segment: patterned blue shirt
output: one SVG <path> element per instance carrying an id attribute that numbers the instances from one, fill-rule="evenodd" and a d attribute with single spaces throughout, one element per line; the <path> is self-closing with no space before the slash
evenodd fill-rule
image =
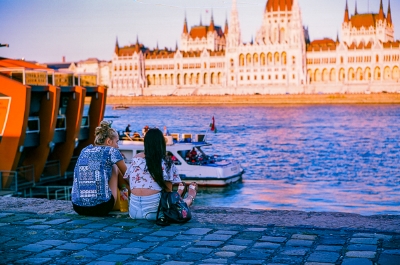
<path id="1" fill-rule="evenodd" d="M 111 189 L 110 189 L 108 184 L 112 173 L 112 166 L 117 162 L 124 159 L 118 149 L 108 146 L 96 146 L 90 145 L 82 150 L 75 166 L 72 191 L 72 203 L 79 206 L 93 206 L 109 201 L 112 195 Z"/>

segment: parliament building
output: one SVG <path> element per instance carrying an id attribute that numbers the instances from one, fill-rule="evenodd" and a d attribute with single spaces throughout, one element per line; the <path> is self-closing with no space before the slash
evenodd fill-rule
<path id="1" fill-rule="evenodd" d="M 137 40 L 135 44 L 121 47 L 116 43 L 111 65 L 111 77 L 108 95 L 123 96 L 162 95 L 205 95 L 270 94 L 359 93 L 400 92 L 400 41 L 394 41 L 394 30 L 389 0 L 387 11 L 383 10 L 383 4 L 381 0 L 378 13 L 360 14 L 355 6 L 354 14 L 350 16 L 347 1 L 344 10 L 344 16 L 340 33 L 335 40 L 328 38 L 310 41 L 307 29 L 303 26 L 300 7 L 297 0 L 268 0 L 265 7 L 264 17 L 255 37 L 250 43 L 243 43 L 236 0 L 233 0 L 230 18 L 223 27 L 214 24 L 213 14 L 208 25 L 200 25 L 189 28 L 185 17 L 179 45 L 174 50 L 158 49 L 150 50 Z"/>

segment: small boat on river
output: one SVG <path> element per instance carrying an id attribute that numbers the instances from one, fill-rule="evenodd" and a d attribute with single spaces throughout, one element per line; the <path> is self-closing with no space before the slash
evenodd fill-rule
<path id="1" fill-rule="evenodd" d="M 226 186 L 230 184 L 241 180 L 244 170 L 238 162 L 231 160 L 220 159 L 216 156 L 207 155 L 202 148 L 204 147 L 211 146 L 211 144 L 204 141 L 192 141 L 191 137 L 189 138 L 183 138 L 185 136 L 191 136 L 191 134 L 182 134 L 182 138 L 183 139 L 179 139 L 179 134 L 173 134 L 174 136 L 166 136 L 167 146 L 167 153 L 175 164 L 182 180 L 188 183 L 194 181 L 200 186 Z M 119 139 L 121 139 L 119 143 L 119 149 L 123 155 L 126 163 L 129 163 L 136 154 L 144 151 L 144 145 L 143 138 L 132 138 L 127 134 Z M 194 150 L 196 154 L 195 156 L 191 155 Z M 196 134 L 195 138 L 199 138 Z"/>
<path id="2" fill-rule="evenodd" d="M 129 106 L 123 105 L 114 105 L 113 108 L 113 110 L 122 110 L 129 109 Z"/>

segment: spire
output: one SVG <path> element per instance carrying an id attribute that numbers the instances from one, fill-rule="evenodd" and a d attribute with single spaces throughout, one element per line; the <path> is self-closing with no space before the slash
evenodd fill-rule
<path id="1" fill-rule="evenodd" d="M 178 49 L 178 42 L 176 40 L 176 45 L 175 50 L 177 53 Z"/>
<path id="2" fill-rule="evenodd" d="M 200 13 L 200 26 L 202 26 L 202 17 Z"/>
<path id="3" fill-rule="evenodd" d="M 349 15 L 348 8 L 348 4 L 347 0 L 346 0 L 346 4 L 344 18 L 344 22 L 347 23 L 349 22 Z"/>
<path id="4" fill-rule="evenodd" d="M 392 25 L 391 11 L 390 4 L 390 0 L 389 0 L 388 4 L 387 19 L 387 23 L 390 25 Z"/>
<path id="5" fill-rule="evenodd" d="M 137 37 L 135 46 L 135 50 L 138 54 L 139 53 L 140 47 L 138 38 L 138 34 Z"/>
<path id="6" fill-rule="evenodd" d="M 224 34 L 227 35 L 229 31 L 228 25 L 228 21 L 226 17 L 225 25 Z"/>
<path id="7" fill-rule="evenodd" d="M 213 15 L 213 11 L 211 11 L 211 20 L 209 28 L 209 31 L 213 32 L 215 30 L 214 21 Z"/>
<path id="8" fill-rule="evenodd" d="M 357 1 L 355 1 L 355 15 L 357 15 L 358 14 L 357 9 Z"/>
<path id="9" fill-rule="evenodd" d="M 336 42 L 338 45 L 340 41 L 339 40 L 339 33 L 337 31 L 337 35 Z"/>
<path id="10" fill-rule="evenodd" d="M 188 29 L 187 24 L 186 13 L 185 11 L 185 16 L 184 23 L 183 32 L 184 34 L 188 34 Z"/>
<path id="11" fill-rule="evenodd" d="M 383 10 L 383 5 L 382 0 L 380 0 L 380 7 L 378 17 L 379 20 L 384 20 L 385 16 Z"/>
<path id="12" fill-rule="evenodd" d="M 115 52 L 118 56 L 119 53 L 119 47 L 118 42 L 118 38 L 116 37 Z"/>

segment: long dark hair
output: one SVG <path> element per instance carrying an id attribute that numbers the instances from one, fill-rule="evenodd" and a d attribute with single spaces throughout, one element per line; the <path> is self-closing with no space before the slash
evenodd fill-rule
<path id="1" fill-rule="evenodd" d="M 163 134 L 158 128 L 153 128 L 148 130 L 144 138 L 144 145 L 145 157 L 147 169 L 153 178 L 162 189 L 166 189 L 167 187 L 164 181 L 163 177 L 162 162 L 165 158 L 166 154 L 166 143 Z"/>

